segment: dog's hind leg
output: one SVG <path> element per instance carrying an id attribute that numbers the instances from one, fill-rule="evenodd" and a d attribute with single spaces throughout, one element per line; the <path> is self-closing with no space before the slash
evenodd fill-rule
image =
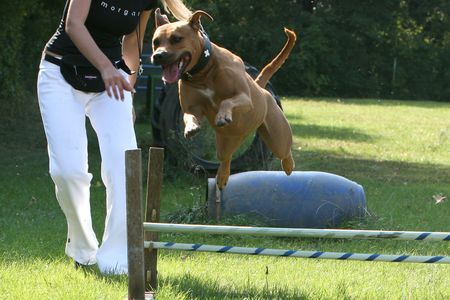
<path id="1" fill-rule="evenodd" d="M 237 150 L 243 141 L 244 137 L 235 137 L 237 136 L 229 137 L 216 134 L 216 145 L 217 157 L 220 161 L 220 165 L 217 172 L 216 179 L 216 184 L 221 191 L 227 183 L 230 175 L 231 162 L 233 153 Z"/>
<path id="2" fill-rule="evenodd" d="M 285 127 L 285 129 L 280 131 L 273 130 L 268 126 L 266 124 L 262 124 L 258 129 L 258 133 L 262 139 L 275 156 L 281 160 L 282 169 L 284 170 L 287 175 L 291 174 L 295 167 L 295 163 L 292 154 L 291 150 L 292 142 L 292 136 L 290 136 L 290 127 Z M 278 131 L 278 134 L 274 133 Z"/>
<path id="3" fill-rule="evenodd" d="M 282 167 L 286 174 L 290 175 L 294 169 L 295 165 L 292 155 L 291 149 L 292 145 L 292 131 L 288 122 L 280 108 L 276 105 L 270 105 L 265 119 L 262 125 L 258 128 L 257 132 L 265 143 L 275 156 L 281 160 Z"/>

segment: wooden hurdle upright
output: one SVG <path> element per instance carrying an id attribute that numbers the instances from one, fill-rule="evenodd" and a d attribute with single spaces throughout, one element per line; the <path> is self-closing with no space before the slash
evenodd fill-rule
<path id="1" fill-rule="evenodd" d="M 164 149 L 150 147 L 149 154 L 147 188 L 145 206 L 142 200 L 142 186 L 141 153 L 140 149 L 126 151 L 127 224 L 128 238 L 128 258 L 129 278 L 128 299 L 152 299 L 157 286 L 157 249 L 243 254 L 322 259 L 354 260 L 363 261 L 379 261 L 403 263 L 417 263 L 450 264 L 450 256 L 442 256 L 391 255 L 371 253 L 351 253 L 291 250 L 208 245 L 175 243 L 171 242 L 158 242 L 158 232 L 189 232 L 217 234 L 229 234 L 271 236 L 362 239 L 387 239 L 450 242 L 450 232 L 385 231 L 363 230 L 287 228 L 228 226 L 177 224 L 160 223 L 160 202 L 163 174 Z"/>
<path id="2" fill-rule="evenodd" d="M 125 152 L 127 203 L 128 268 L 128 299 L 144 300 L 145 299 L 152 299 L 152 291 L 156 290 L 157 286 L 157 248 L 149 247 L 144 248 L 144 240 L 158 241 L 158 233 L 149 231 L 144 232 L 143 226 L 143 222 L 152 222 L 156 223 L 160 221 L 160 199 L 163 176 L 164 148 L 150 147 L 149 152 L 146 201 L 142 201 L 142 161 L 140 149 L 129 150 Z"/>

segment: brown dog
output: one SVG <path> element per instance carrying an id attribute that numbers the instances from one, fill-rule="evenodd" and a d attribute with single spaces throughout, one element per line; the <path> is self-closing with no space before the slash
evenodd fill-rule
<path id="1" fill-rule="evenodd" d="M 280 67 L 287 58 L 295 43 L 296 37 L 295 33 L 285 28 L 288 39 L 284 47 L 277 57 L 261 71 L 255 81 L 246 72 L 242 59 L 229 51 L 210 42 L 202 30 L 200 17 L 205 16 L 212 20 L 211 16 L 202 11 L 195 11 L 187 22 L 181 21 L 170 23 L 165 15 L 161 15 L 158 8 L 155 13 L 155 19 L 156 29 L 153 36 L 153 48 L 152 63 L 163 66 L 163 80 L 170 83 L 179 82 L 179 95 L 185 126 L 184 135 L 187 139 L 197 133 L 200 128 L 202 118 L 205 117 L 216 132 L 216 151 L 220 164 L 217 174 L 216 180 L 218 188 L 222 189 L 228 181 L 232 156 L 247 135 L 256 130 L 274 155 L 281 159 L 282 167 L 286 174 L 290 176 L 295 164 L 291 154 L 292 139 L 292 132 L 287 120 L 270 93 L 264 88 L 271 77 Z"/>

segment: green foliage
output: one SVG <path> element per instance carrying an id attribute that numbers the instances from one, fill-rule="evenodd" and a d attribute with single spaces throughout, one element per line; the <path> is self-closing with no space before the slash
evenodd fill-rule
<path id="1" fill-rule="evenodd" d="M 30 102 L 30 98 L 35 95 L 36 78 L 40 55 L 47 40 L 56 27 L 58 17 L 55 13 L 62 10 L 63 3 L 53 3 L 62 1 L 49 0 L 45 1 L 24 0 L 19 2 L 11 1 L 4 1 L 0 2 L 0 23 L 3 27 L 0 31 L 0 69 L 0 115 L 3 121 L 9 121 L 21 114 L 21 119 L 29 113 Z"/>
<path id="2" fill-rule="evenodd" d="M 408 99 L 431 99 L 448 101 L 450 97 L 448 62 L 450 62 L 450 3 L 444 0 L 430 1 L 407 0 L 401 1 L 378 1 L 324 0 L 316 1 L 316 9 L 312 12 L 304 5 L 312 1 L 266 1 L 244 0 L 232 4 L 228 1 L 193 0 L 188 1 L 194 9 L 201 9 L 210 13 L 215 19 L 214 23 L 203 22 L 213 40 L 241 56 L 244 60 L 260 68 L 270 61 L 281 48 L 285 40 L 282 30 L 285 26 L 296 31 L 298 36 L 297 45 L 286 63 L 273 79 L 277 91 L 282 94 L 325 96 L 368 97 L 380 97 Z"/>
<path id="3" fill-rule="evenodd" d="M 2 99 L 9 95 L 13 95 L 20 91 L 18 82 L 17 82 L 20 77 L 20 72 L 17 66 L 18 58 L 20 54 L 20 46 L 23 38 L 20 33 L 21 27 L 20 19 L 23 18 L 23 8 L 26 2 L 16 3 L 7 1 L 1 3 L 1 11 L 19 11 L 22 13 L 12 14 L 7 14 L 3 13 L 0 17 L 0 22 L 2 25 L 2 30 L 0 30 L 0 41 L 2 41 L 0 60 L 0 95 Z"/>

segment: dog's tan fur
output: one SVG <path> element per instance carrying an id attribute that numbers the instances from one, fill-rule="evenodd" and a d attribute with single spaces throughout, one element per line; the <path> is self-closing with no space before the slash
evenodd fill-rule
<path id="1" fill-rule="evenodd" d="M 179 90 L 180 102 L 184 115 L 185 130 L 184 134 L 186 138 L 193 136 L 200 129 L 202 117 L 206 118 L 215 131 L 217 157 L 221 161 L 216 178 L 217 185 L 221 190 L 226 184 L 230 174 L 230 165 L 233 154 L 241 144 L 245 137 L 256 130 L 274 155 L 281 160 L 283 169 L 288 176 L 294 170 L 294 162 L 291 151 L 292 141 L 292 132 L 289 124 L 283 113 L 269 92 L 264 88 L 270 78 L 280 67 L 287 58 L 295 43 L 296 37 L 294 32 L 285 29 L 288 40 L 279 55 L 261 71 L 260 75 L 254 81 L 246 72 L 242 59 L 229 51 L 212 43 L 212 54 L 208 62 L 202 70 L 194 75 L 190 80 L 179 80 Z M 164 53 L 168 58 L 162 66 L 176 62 L 188 52 L 191 59 L 184 71 L 189 71 L 198 61 L 204 46 L 204 39 L 200 32 L 200 17 L 205 16 L 212 19 L 207 13 L 200 11 L 195 11 L 188 21 L 180 21 L 172 23 L 157 10 L 155 14 L 155 22 L 157 26 L 153 38 L 153 55 Z"/>

